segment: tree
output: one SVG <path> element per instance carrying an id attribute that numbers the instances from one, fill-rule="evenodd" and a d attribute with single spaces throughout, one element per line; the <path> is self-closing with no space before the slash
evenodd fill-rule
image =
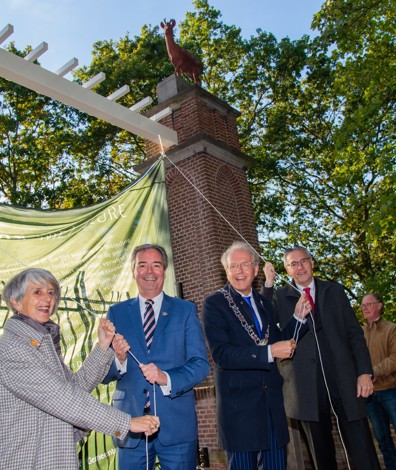
<path id="1" fill-rule="evenodd" d="M 184 46 L 199 57 L 204 65 L 204 74 L 203 78 L 204 86 L 212 93 L 221 99 L 228 101 L 233 101 L 231 96 L 234 88 L 233 81 L 246 52 L 246 44 L 241 35 L 241 30 L 235 26 L 227 26 L 220 20 L 221 12 L 210 6 L 207 0 L 194 0 L 196 11 L 187 13 L 184 21 L 180 23 L 180 40 Z"/>
<path id="2" fill-rule="evenodd" d="M 148 25 L 142 27 L 141 34 L 131 39 L 128 35 L 117 41 L 98 41 L 94 45 L 91 64 L 78 70 L 75 74 L 76 80 L 81 83 L 100 72 L 104 72 L 107 79 L 96 87 L 94 91 L 106 97 L 119 88 L 126 84 L 130 86 L 130 92 L 117 102 L 123 105 L 129 107 L 146 97 L 156 97 L 156 85 L 166 77 L 172 74 L 172 64 L 168 61 L 164 37 L 160 35 L 158 26 L 152 27 Z M 94 118 L 88 117 L 87 135 L 89 139 L 97 139 L 102 143 L 101 164 L 112 180 L 116 179 L 117 183 L 110 191 L 113 195 L 130 182 L 130 177 L 136 175 L 133 166 L 145 159 L 145 151 L 143 139 L 135 135 L 117 128 Z M 97 155 L 93 153 L 90 157 L 91 166 L 95 167 L 98 163 Z"/>
<path id="3" fill-rule="evenodd" d="M 277 260 L 278 273 L 284 273 L 281 255 L 285 247 L 294 244 L 304 245 L 313 253 L 319 274 L 326 279 L 339 281 L 345 286 L 351 298 L 356 300 L 366 291 L 381 291 L 387 302 L 387 314 L 394 319 L 396 310 L 394 299 L 395 275 L 395 176 L 394 167 L 395 105 L 394 42 L 395 8 L 390 1 L 370 0 L 327 2 L 316 16 L 314 26 L 318 27 L 320 33 L 313 41 L 306 35 L 296 42 L 285 38 L 279 41 L 271 34 L 258 30 L 256 35 L 247 40 L 241 38 L 239 29 L 224 25 L 220 20 L 221 13 L 209 6 L 207 0 L 196 0 L 196 12 L 187 14 L 186 21 L 181 24 L 180 37 L 204 60 L 206 88 L 241 111 L 239 125 L 243 151 L 256 158 L 257 164 L 249 172 L 254 206 L 265 259 Z"/>
<path id="4" fill-rule="evenodd" d="M 44 208 L 67 208 L 91 204 L 111 197 L 127 186 L 138 175 L 132 168 L 144 158 L 143 139 L 83 113 L 6 80 L 0 78 L 0 128 L 2 137 L 0 143 L 0 178 L 2 201 L 29 207 Z M 151 28 L 144 26 L 140 37 L 131 39 L 127 36 L 117 41 L 98 41 L 94 46 L 91 66 L 78 69 L 74 78 L 81 83 L 103 70 L 106 74 L 106 80 L 94 90 L 105 97 L 127 83 L 132 91 L 119 102 L 129 107 L 146 96 L 155 96 L 155 89 L 158 82 L 172 73 L 172 65 L 166 61 L 166 50 L 163 37 L 159 35 L 158 27 Z M 12 43 L 8 51 L 24 57 L 30 50 L 30 45 L 23 51 L 17 51 Z"/>
<path id="5" fill-rule="evenodd" d="M 2 200 L 15 204 L 33 207 L 59 207 L 59 197 L 73 178 L 74 169 L 68 157 L 69 153 L 73 152 L 77 145 L 74 135 L 73 127 L 77 125 L 79 118 L 78 114 L 69 108 L 59 103 L 6 80 L 0 78 L 0 133 L 2 137 L 0 141 L 0 183 Z M 12 44 L 9 51 L 24 56 L 28 51 L 21 53 Z"/>
<path id="6" fill-rule="evenodd" d="M 396 319 L 395 293 L 395 79 L 395 7 L 390 0 L 353 0 L 327 1 L 315 16 L 313 25 L 319 30 L 314 40 L 306 36 L 294 42 L 287 38 L 278 40 L 270 33 L 258 29 L 255 36 L 243 39 L 239 27 L 225 25 L 221 20 L 221 13 L 204 0 L 194 0 L 194 10 L 179 25 L 179 43 L 196 54 L 204 63 L 203 87 L 238 109 L 242 113 L 238 121 L 243 151 L 257 159 L 257 164 L 248 171 L 264 259 L 276 260 L 277 272 L 284 273 L 280 253 L 290 244 L 302 244 L 312 251 L 320 276 L 343 283 L 353 300 L 367 291 L 380 291 L 386 300 L 388 316 Z M 133 165 L 145 158 L 142 140 L 101 121 L 71 110 L 27 91 L 18 90 L 19 102 L 13 85 L 2 82 L 2 113 L 0 124 L 4 137 L 0 149 L 3 165 L 0 169 L 3 197 L 13 203 L 38 206 L 59 207 L 71 207 L 99 201 L 114 194 L 127 185 L 134 174 Z M 75 80 L 82 82 L 103 70 L 108 78 L 95 91 L 105 96 L 127 83 L 133 90 L 120 101 L 128 107 L 146 96 L 154 96 L 157 83 L 173 72 L 159 27 L 143 26 L 140 36 L 96 42 L 91 64 L 75 72 Z M 44 117 L 42 125 L 32 117 L 39 109 Z"/>
<path id="7" fill-rule="evenodd" d="M 279 88 L 272 88 L 272 104 L 267 108 L 265 132 L 254 134 L 252 151 L 256 154 L 259 163 L 251 172 L 254 201 L 265 255 L 280 259 L 280 250 L 289 244 L 303 244 L 313 253 L 321 276 L 342 282 L 353 299 L 368 291 L 381 291 L 388 304 L 386 310 L 390 318 L 395 318 L 395 170 L 395 65 L 394 23 L 394 7 L 387 1 L 362 1 L 328 2 L 314 20 L 321 33 L 308 45 L 304 73 L 299 81 L 292 84 L 282 79 Z"/>

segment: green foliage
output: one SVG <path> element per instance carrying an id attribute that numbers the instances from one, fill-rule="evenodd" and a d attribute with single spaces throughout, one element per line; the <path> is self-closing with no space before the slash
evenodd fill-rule
<path id="1" fill-rule="evenodd" d="M 210 6 L 207 0 L 196 0 L 194 4 L 196 8 L 196 12 L 186 13 L 186 19 L 180 25 L 180 39 L 184 47 L 198 56 L 204 64 L 204 71 L 203 82 L 208 90 L 219 98 L 229 101 L 233 99 L 230 96 L 233 86 L 234 75 L 240 68 L 240 64 L 243 59 L 245 52 L 245 41 L 242 40 L 240 28 L 225 25 L 220 21 L 221 13 Z"/>
<path id="2" fill-rule="evenodd" d="M 220 13 L 205 0 L 194 0 L 194 10 L 178 25 L 179 35 L 176 41 L 197 55 L 204 64 L 203 87 L 242 112 L 238 123 L 243 151 L 255 158 L 258 163 L 248 170 L 263 257 L 274 262 L 279 273 L 283 273 L 281 254 L 286 246 L 297 243 L 306 246 L 313 254 L 319 276 L 343 283 L 352 299 L 358 300 L 367 291 L 379 291 L 386 300 L 386 318 L 396 319 L 395 274 L 395 100 L 396 96 L 395 51 L 395 4 L 390 0 L 349 0 L 327 1 L 312 20 L 319 33 L 312 39 L 306 35 L 295 41 L 286 38 L 278 40 L 270 33 L 259 29 L 248 39 L 242 37 L 240 27 L 224 25 Z M 141 139 L 108 124 L 70 109 L 3 80 L 1 85 L 1 159 L 0 176 L 2 197 L 11 203 L 37 207 L 70 207 L 92 203 L 113 195 L 128 184 L 134 175 L 133 165 L 145 158 L 145 150 Z M 138 36 L 94 43 L 91 64 L 75 72 L 75 80 L 83 82 L 101 71 L 108 77 L 94 90 L 106 96 L 127 83 L 132 91 L 121 100 L 122 105 L 130 106 L 146 96 L 154 97 L 157 83 L 172 73 L 173 69 L 167 55 L 162 29 L 145 25 Z"/>
<path id="3" fill-rule="evenodd" d="M 390 2 L 362 1 L 328 2 L 315 19 L 321 34 L 306 45 L 306 61 L 302 76 L 294 83 L 286 75 L 277 90 L 272 88 L 272 102 L 266 113 L 265 131 L 250 151 L 260 162 L 250 173 L 257 217 L 265 256 L 280 259 L 280 253 L 286 245 L 297 243 L 306 246 L 314 254 L 318 273 L 324 278 L 336 280 L 344 284 L 352 299 L 359 299 L 365 292 L 380 291 L 387 303 L 386 310 L 388 318 L 396 319 L 395 292 L 395 233 L 396 229 L 395 208 L 395 65 L 395 9 Z"/>
<path id="4" fill-rule="evenodd" d="M 6 80 L 0 78 L 0 129 L 2 138 L 0 142 L 0 188 L 3 202 L 31 207 L 56 208 L 69 208 L 87 205 L 102 201 L 116 194 L 130 183 L 136 176 L 133 166 L 143 160 L 145 155 L 143 139 L 129 133 Z M 117 41 L 98 41 L 94 46 L 91 64 L 76 71 L 75 78 L 80 84 L 100 72 L 106 73 L 106 80 L 94 90 L 106 97 L 126 83 L 132 91 L 119 102 L 129 107 L 147 96 L 155 96 L 157 83 L 172 73 L 172 65 L 166 60 L 167 54 L 163 37 L 159 33 L 159 27 L 151 28 L 145 25 L 140 36 L 131 39 L 127 36 Z M 12 43 L 8 51 L 24 57 L 30 48 L 18 52 Z"/>
<path id="5" fill-rule="evenodd" d="M 78 121 L 78 115 L 65 106 L 4 79 L 0 79 L 0 133 L 2 137 L 0 141 L 0 180 L 2 199 L 7 199 L 10 203 L 40 208 L 44 200 L 53 207 L 57 206 L 60 195 L 69 181 L 73 172 L 73 168 L 67 156 L 75 146 L 73 127 Z M 18 53 L 11 44 L 10 50 L 14 53 Z"/>
<path id="6" fill-rule="evenodd" d="M 314 254 L 317 274 L 326 279 L 342 282 L 352 299 L 358 300 L 367 291 L 379 291 L 385 297 L 387 317 L 396 320 L 395 291 L 395 114 L 395 6 L 389 1 L 353 1 L 327 2 L 314 20 L 321 33 L 312 40 L 307 35 L 296 41 L 286 38 L 279 41 L 271 34 L 260 30 L 248 40 L 241 38 L 239 29 L 222 24 L 220 12 L 211 8 L 206 0 L 194 1 L 197 12 L 188 14 L 179 34 L 205 62 L 204 82 L 209 90 L 241 111 L 239 126 L 243 151 L 257 159 L 257 164 L 248 171 L 264 259 L 274 260 L 279 274 L 284 272 L 281 259 L 284 248 L 294 244 L 304 245 Z"/>

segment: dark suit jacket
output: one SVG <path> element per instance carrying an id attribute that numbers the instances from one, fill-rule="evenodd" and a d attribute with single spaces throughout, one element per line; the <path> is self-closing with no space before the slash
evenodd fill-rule
<path id="1" fill-rule="evenodd" d="M 371 361 L 362 330 L 341 285 L 315 278 L 315 311 L 320 317 L 328 355 L 335 375 L 335 379 L 347 417 L 349 421 L 363 418 L 366 414 L 365 398 L 356 398 L 357 390 L 357 377 L 362 374 L 372 374 Z M 319 359 L 311 318 L 309 320 L 310 332 L 302 338 L 292 359 L 281 362 L 279 369 L 285 381 L 283 388 L 286 413 L 288 417 L 306 421 L 318 421 L 318 398 L 317 375 L 319 371 L 318 363 Z M 289 285 L 277 290 L 263 287 L 261 293 L 269 299 L 273 298 L 274 313 L 278 319 L 281 328 L 285 326 L 292 315 L 300 294 Z"/>
<path id="2" fill-rule="evenodd" d="M 160 429 L 157 437 L 163 445 L 173 445 L 197 440 L 197 422 L 193 387 L 203 380 L 209 372 L 209 364 L 203 335 L 195 304 L 164 294 L 162 305 L 149 354 L 144 335 L 138 298 L 133 298 L 110 307 L 107 317 L 115 326 L 117 332 L 123 335 L 131 347 L 131 351 L 141 363 L 146 364 L 152 362 L 168 373 L 171 379 L 172 388 L 170 396 L 164 396 L 159 386 L 156 386 L 156 413 L 160 418 Z M 150 389 L 150 400 L 154 414 L 153 403 L 154 398 L 153 387 L 145 379 L 136 362 L 128 355 L 127 373 L 120 377 L 114 362 L 103 383 L 117 380 L 117 388 L 114 394 L 113 403 L 116 408 L 126 412 L 133 416 L 139 416 L 143 414 L 146 397 L 146 389 Z M 135 448 L 141 439 L 141 434 L 129 433 L 126 441 L 116 442 L 118 446 Z"/>
<path id="3" fill-rule="evenodd" d="M 233 451 L 255 451 L 269 448 L 268 423 L 271 414 L 280 447 L 286 445 L 289 439 L 282 394 L 282 378 L 278 371 L 276 362 L 268 363 L 268 346 L 258 346 L 242 327 L 240 322 L 231 309 L 228 302 L 219 290 L 204 300 L 203 309 L 203 318 L 204 330 L 215 365 L 216 395 L 217 403 L 218 435 L 223 448 Z M 269 344 L 282 339 L 282 335 L 273 318 L 271 303 L 257 293 L 253 292 L 254 299 L 259 311 L 264 333 L 270 325 Z M 234 301 L 249 324 L 255 329 L 252 312 L 240 295 L 227 283 L 225 289 L 229 291 Z M 294 317 L 284 334 L 292 337 L 296 321 Z"/>

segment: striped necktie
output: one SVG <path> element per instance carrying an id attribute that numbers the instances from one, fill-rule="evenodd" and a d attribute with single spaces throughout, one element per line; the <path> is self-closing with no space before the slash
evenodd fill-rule
<path id="1" fill-rule="evenodd" d="M 143 323 L 143 328 L 147 346 L 148 351 L 150 351 L 150 347 L 152 342 L 156 323 L 155 320 L 155 316 L 153 307 L 154 301 L 148 298 L 145 302 L 146 306 Z"/>
<path id="2" fill-rule="evenodd" d="M 148 352 L 150 352 L 150 348 L 153 338 L 155 327 L 156 326 L 155 317 L 153 306 L 154 302 L 152 299 L 147 299 L 145 302 L 146 306 L 145 313 L 144 311 L 143 328 Z M 151 409 L 150 394 L 148 389 L 145 389 L 146 397 L 144 408 L 144 414 L 151 414 Z"/>

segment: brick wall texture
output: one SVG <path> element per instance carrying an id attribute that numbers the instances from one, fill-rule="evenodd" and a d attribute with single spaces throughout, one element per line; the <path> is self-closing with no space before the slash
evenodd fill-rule
<path id="1" fill-rule="evenodd" d="M 239 165 L 228 163 L 205 151 L 178 158 L 178 147 L 172 151 L 170 158 L 175 160 L 177 167 L 168 164 L 166 176 L 167 195 L 175 273 L 177 283 L 181 283 L 184 298 L 193 301 L 197 304 L 200 317 L 202 302 L 205 297 L 225 284 L 226 278 L 220 260 L 221 254 L 233 241 L 244 239 L 258 249 L 257 233 L 252 210 L 251 197 L 245 170 Z M 218 99 L 196 87 L 182 96 L 176 96 L 167 105 L 172 107 L 172 114 L 160 122 L 177 131 L 180 146 L 187 145 L 191 140 L 206 139 L 240 155 L 240 146 L 237 130 L 236 119 L 239 114 L 227 105 L 222 106 Z M 223 450 L 218 448 L 216 420 L 216 402 L 212 368 L 209 377 L 195 390 L 199 428 L 199 446 L 209 448 L 210 469 L 221 470 L 226 469 L 226 462 Z M 146 149 L 149 158 L 154 158 L 160 154 L 160 147 L 154 143 L 146 142 Z"/>

